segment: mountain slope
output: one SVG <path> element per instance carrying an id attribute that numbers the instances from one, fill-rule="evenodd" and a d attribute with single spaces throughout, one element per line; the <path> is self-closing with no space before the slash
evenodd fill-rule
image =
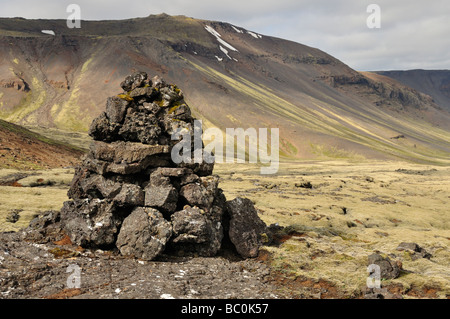
<path id="1" fill-rule="evenodd" d="M 115 21 L 82 21 L 82 29 L 68 29 L 63 20 L 0 19 L 0 117 L 16 123 L 54 127 L 66 130 L 86 131 L 92 119 L 102 111 L 107 97 L 120 92 L 119 82 L 133 70 L 143 70 L 152 75 L 157 74 L 182 88 L 195 115 L 203 120 L 207 126 L 228 127 L 280 127 L 281 155 L 293 158 L 397 158 L 441 164 L 450 164 L 450 114 L 434 105 L 431 97 L 380 75 L 356 72 L 338 60 L 320 50 L 286 40 L 260 35 L 227 23 L 198 20 L 180 16 L 157 15 L 144 18 Z M 57 36 L 46 35 L 40 30 L 53 30 Z"/>
<path id="2" fill-rule="evenodd" d="M 77 163 L 83 153 L 83 150 L 65 145 L 30 131 L 20 126 L 0 120 L 0 168 L 29 169 L 36 169 L 72 166 Z"/>
<path id="3" fill-rule="evenodd" d="M 450 110 L 450 70 L 410 70 L 406 71 L 380 71 L 375 73 L 395 79 L 401 83 L 433 97 L 434 101 L 440 106 L 445 109 Z"/>

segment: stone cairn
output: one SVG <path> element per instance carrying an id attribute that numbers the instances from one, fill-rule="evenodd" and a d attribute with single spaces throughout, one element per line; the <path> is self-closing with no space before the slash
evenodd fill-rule
<path id="1" fill-rule="evenodd" d="M 128 76 L 121 84 L 124 93 L 107 98 L 106 110 L 92 122 L 89 133 L 94 140 L 90 146 L 90 150 L 76 170 L 68 195 L 71 200 L 64 203 L 61 213 L 61 221 L 65 231 L 74 243 L 86 248 L 118 249 L 121 254 L 150 261 L 164 252 L 184 256 L 215 256 L 225 240 L 232 243 L 240 255 L 245 258 L 257 256 L 259 247 L 271 240 L 270 232 L 258 216 L 255 208 L 250 200 L 243 198 L 227 201 L 222 190 L 218 187 L 219 177 L 212 175 L 214 163 L 175 164 L 171 158 L 171 149 L 178 141 L 171 139 L 172 134 L 179 129 L 186 129 L 194 135 L 194 119 L 180 89 L 157 76 L 150 80 L 145 72 L 138 72 Z"/>

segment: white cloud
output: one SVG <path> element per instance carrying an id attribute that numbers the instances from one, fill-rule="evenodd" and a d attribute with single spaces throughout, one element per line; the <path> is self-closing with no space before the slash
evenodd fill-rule
<path id="1" fill-rule="evenodd" d="M 186 15 L 196 18 L 229 22 L 264 35 L 269 35 L 287 39 L 318 48 L 338 58 L 355 69 L 364 70 L 427 68 L 450 68 L 450 24 L 448 20 L 450 13 L 450 7 L 447 0 L 432 0 L 428 1 L 418 0 L 336 0 L 332 1 L 316 0 L 243 0 L 214 1 L 198 0 L 194 1 L 170 0 L 161 1 L 135 0 L 129 3 L 116 0 L 83 0 L 61 1 L 43 0 L 39 1 L 23 0 L 0 0 L 1 16 L 22 16 L 28 18 L 67 18 L 65 7 L 71 3 L 78 3 L 81 8 L 82 18 L 87 20 L 122 19 L 147 16 L 164 12 L 173 15 Z M 366 23 L 368 15 L 366 8 L 371 3 L 377 3 L 381 9 L 381 29 L 368 29 Z"/>

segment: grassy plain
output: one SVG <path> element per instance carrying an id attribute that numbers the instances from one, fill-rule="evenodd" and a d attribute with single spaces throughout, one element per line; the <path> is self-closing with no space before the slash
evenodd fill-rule
<path id="1" fill-rule="evenodd" d="M 327 281 L 349 298 L 359 296 L 366 286 L 367 272 L 367 256 L 378 251 L 402 262 L 404 270 L 399 278 L 382 282 L 382 287 L 397 287 L 397 292 L 415 297 L 431 297 L 445 298 L 450 295 L 450 168 L 399 162 L 371 161 L 355 163 L 346 161 L 313 161 L 281 164 L 277 175 L 259 175 L 259 168 L 246 165 L 216 165 L 215 173 L 221 176 L 221 186 L 229 200 L 237 196 L 250 198 L 259 210 L 261 218 L 268 224 L 277 223 L 281 226 L 289 227 L 297 233 L 279 245 L 264 248 L 272 254 L 271 266 L 292 280 L 309 278 L 317 283 L 322 280 Z M 433 255 L 431 259 L 421 259 L 413 261 L 408 253 L 397 251 L 397 246 L 402 242 L 415 242 Z"/>
<path id="2" fill-rule="evenodd" d="M 68 200 L 67 192 L 74 173 L 74 169 L 61 168 L 61 169 L 24 171 L 9 169 L 0 169 L 0 181 L 15 180 L 14 176 L 23 175 L 23 178 L 15 181 L 12 186 L 0 186 L 0 231 L 15 231 L 28 226 L 29 222 L 38 214 L 47 210 L 57 210 L 61 209 L 63 202 Z M 13 211 L 18 211 L 20 216 L 19 220 L 15 223 L 5 222 L 6 217 Z"/>

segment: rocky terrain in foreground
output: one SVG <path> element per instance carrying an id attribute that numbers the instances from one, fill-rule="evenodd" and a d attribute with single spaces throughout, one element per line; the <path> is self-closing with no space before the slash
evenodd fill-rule
<path id="1" fill-rule="evenodd" d="M 215 257 L 181 257 L 162 255 L 153 261 L 148 261 L 122 256 L 116 251 L 85 249 L 71 243 L 70 239 L 61 233 L 60 224 L 53 219 L 59 217 L 59 212 L 51 212 L 40 218 L 38 223 L 21 232 L 0 234 L 0 298 L 42 298 L 59 299 L 74 298 L 93 299 L 114 298 L 147 299 L 182 298 L 277 298 L 276 287 L 269 283 L 269 267 L 254 259 L 241 259 L 236 254 L 225 253 Z M 79 270 L 78 280 L 75 273 Z"/>
<path id="2" fill-rule="evenodd" d="M 73 243 L 63 229 L 60 211 L 48 211 L 34 219 L 27 228 L 18 232 L 0 233 L 0 298 L 5 299 L 39 298 L 52 299 L 115 299 L 268 299 L 303 298 L 312 299 L 335 298 L 401 299 L 402 295 L 392 287 L 367 288 L 359 296 L 348 296 L 335 285 L 325 280 L 314 280 L 300 276 L 291 278 L 290 276 L 272 268 L 271 263 L 272 255 L 265 250 L 260 250 L 257 258 L 243 259 L 230 245 L 224 245 L 215 257 L 182 257 L 162 253 L 152 261 L 121 255 L 119 250 L 85 249 Z M 397 278 L 403 270 L 400 262 L 375 253 L 367 257 L 367 264 L 379 265 L 382 280 Z M 397 250 L 406 251 L 415 259 L 433 257 L 415 243 L 401 243 Z M 289 238 L 299 235 L 292 229 L 272 225 L 271 229 L 274 233 L 275 245 L 281 244 Z"/>

